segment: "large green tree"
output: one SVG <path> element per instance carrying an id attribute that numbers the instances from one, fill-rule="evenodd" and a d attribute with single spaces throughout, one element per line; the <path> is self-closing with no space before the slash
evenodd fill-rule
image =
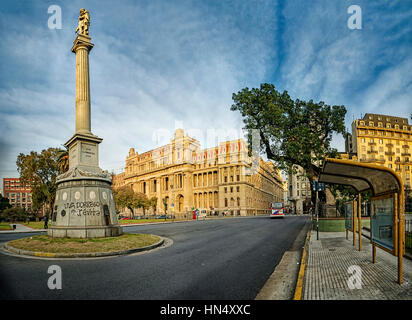
<path id="1" fill-rule="evenodd" d="M 239 111 L 242 116 L 245 125 L 244 129 L 255 129 L 260 139 L 260 147 L 266 154 L 268 159 L 273 160 L 279 168 L 289 172 L 296 171 L 296 165 L 301 166 L 307 173 L 309 177 L 315 177 L 319 175 L 322 163 L 325 157 L 336 157 L 338 151 L 330 146 L 333 134 L 345 134 L 344 122 L 346 111 L 346 107 L 336 105 L 330 106 L 321 101 L 319 102 L 299 100 L 292 100 L 287 91 L 278 92 L 273 84 L 264 83 L 258 88 L 245 88 L 232 96 L 233 102 L 231 111 Z M 248 134 L 249 146 L 252 142 L 252 135 Z"/>
<path id="2" fill-rule="evenodd" d="M 144 213 L 149 206 L 149 201 L 146 195 L 142 193 L 138 192 L 134 192 L 130 186 L 123 186 L 123 187 L 113 190 L 113 194 L 116 206 L 122 208 L 127 208 L 131 211 L 133 219 L 135 214 L 134 209 L 143 208 Z"/>
<path id="3" fill-rule="evenodd" d="M 61 152 L 61 149 L 55 148 L 48 148 L 47 150 L 43 150 L 39 153 L 33 151 L 26 155 L 22 153 L 19 154 L 16 162 L 18 171 L 20 174 L 20 180 L 22 184 L 30 185 L 32 193 L 33 209 L 36 210 L 40 208 L 44 205 L 50 210 L 54 204 L 56 193 L 56 178 L 60 173 L 58 162 L 59 153 Z"/>

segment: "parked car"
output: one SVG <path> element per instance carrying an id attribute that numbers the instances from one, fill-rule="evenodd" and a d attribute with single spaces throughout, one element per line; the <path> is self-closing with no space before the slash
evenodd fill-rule
<path id="1" fill-rule="evenodd" d="M 205 210 L 201 210 L 199 213 L 198 218 L 204 218 L 204 220 L 207 216 L 207 211 Z"/>

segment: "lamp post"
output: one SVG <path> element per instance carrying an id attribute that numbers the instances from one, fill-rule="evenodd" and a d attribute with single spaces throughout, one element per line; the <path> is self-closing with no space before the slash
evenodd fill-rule
<path id="1" fill-rule="evenodd" d="M 174 193 L 173 184 L 170 184 L 171 192 L 172 196 L 171 194 L 172 199 L 171 200 L 172 216 L 173 222 L 175 218 L 174 215 Z"/>

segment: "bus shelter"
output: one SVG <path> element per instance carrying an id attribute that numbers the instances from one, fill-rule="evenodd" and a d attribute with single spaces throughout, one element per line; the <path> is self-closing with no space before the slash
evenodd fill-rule
<path id="1" fill-rule="evenodd" d="M 386 251 L 398 257 L 398 283 L 402 285 L 402 261 L 405 249 L 405 245 L 404 232 L 405 228 L 404 207 L 404 189 L 402 180 L 393 170 L 385 167 L 366 163 L 361 163 L 349 160 L 335 159 L 327 158 L 324 164 L 319 178 L 319 182 L 352 186 L 358 193 L 357 200 L 345 204 L 345 224 L 346 232 L 353 231 L 353 243 L 355 246 L 356 229 L 358 226 L 359 242 L 359 250 L 361 250 L 361 192 L 371 189 L 372 194 L 371 201 L 371 228 L 372 260 L 374 264 L 376 261 L 376 247 Z"/>

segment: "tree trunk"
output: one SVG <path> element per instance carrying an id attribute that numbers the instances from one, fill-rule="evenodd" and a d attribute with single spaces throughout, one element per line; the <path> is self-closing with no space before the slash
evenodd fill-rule
<path id="1" fill-rule="evenodd" d="M 132 207 L 128 207 L 129 210 L 131 210 L 132 218 L 133 220 L 135 218 L 134 213 L 134 211 Z"/>

